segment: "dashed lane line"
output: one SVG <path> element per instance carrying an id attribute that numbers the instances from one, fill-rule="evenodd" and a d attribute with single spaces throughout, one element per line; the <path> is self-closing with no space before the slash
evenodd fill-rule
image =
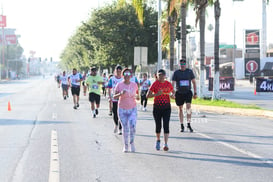
<path id="1" fill-rule="evenodd" d="M 57 132 L 56 130 L 52 130 L 51 135 L 51 146 L 50 165 L 49 178 L 48 182 L 59 182 L 60 180 L 59 163 L 58 143 Z"/>

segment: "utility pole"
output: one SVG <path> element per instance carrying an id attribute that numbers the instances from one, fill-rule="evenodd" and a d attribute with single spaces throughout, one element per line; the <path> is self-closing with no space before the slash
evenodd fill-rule
<path id="1" fill-rule="evenodd" d="M 161 68 L 162 64 L 162 57 L 161 42 L 161 13 L 162 15 L 161 10 L 161 0 L 158 0 L 158 58 L 157 69 L 159 70 Z"/>
<path id="2" fill-rule="evenodd" d="M 266 4 L 267 3 L 266 0 L 262 0 L 262 43 L 261 47 L 262 49 L 261 54 L 261 58 L 262 58 L 266 57 L 267 47 L 267 19 Z"/>

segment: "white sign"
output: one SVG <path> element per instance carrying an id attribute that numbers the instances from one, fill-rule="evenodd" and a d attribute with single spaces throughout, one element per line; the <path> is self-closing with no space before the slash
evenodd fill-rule
<path id="1" fill-rule="evenodd" d="M 136 65 L 147 66 L 148 48 L 146 47 L 134 47 L 134 65 Z"/>

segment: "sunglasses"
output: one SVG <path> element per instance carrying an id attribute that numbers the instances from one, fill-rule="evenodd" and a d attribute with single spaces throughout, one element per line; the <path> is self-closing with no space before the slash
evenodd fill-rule
<path id="1" fill-rule="evenodd" d="M 186 62 L 181 62 L 180 65 L 186 65 Z"/>
<path id="2" fill-rule="evenodd" d="M 130 72 L 126 72 L 122 75 L 127 76 L 131 76 L 131 73 Z"/>

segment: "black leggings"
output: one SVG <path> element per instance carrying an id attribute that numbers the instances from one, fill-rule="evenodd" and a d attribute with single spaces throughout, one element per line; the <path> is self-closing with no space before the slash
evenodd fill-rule
<path id="1" fill-rule="evenodd" d="M 118 102 L 112 102 L 113 106 L 112 109 L 113 115 L 113 119 L 116 126 L 118 125 L 120 130 L 121 129 L 122 129 L 121 123 L 119 122 L 118 113 Z"/>
<path id="2" fill-rule="evenodd" d="M 147 100 L 146 95 L 148 91 L 149 90 L 145 91 L 147 90 L 142 90 L 141 93 L 141 105 L 145 107 L 147 106 Z"/>
<path id="3" fill-rule="evenodd" d="M 164 133 L 167 134 L 169 133 L 169 124 L 171 112 L 171 108 L 167 108 L 163 109 L 153 108 L 153 114 L 155 122 L 156 128 L 155 132 L 158 133 L 162 132 L 161 131 L 162 125 L 162 118 L 163 120 L 163 125 Z"/>

